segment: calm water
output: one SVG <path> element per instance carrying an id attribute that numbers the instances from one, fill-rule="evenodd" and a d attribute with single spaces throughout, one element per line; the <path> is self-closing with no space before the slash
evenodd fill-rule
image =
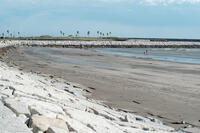
<path id="1" fill-rule="evenodd" d="M 131 56 L 143 58 L 148 58 L 158 60 L 175 62 L 193 64 L 200 64 L 200 49 L 192 49 L 178 48 L 180 49 L 172 48 L 147 48 L 149 49 L 141 48 L 99 48 L 95 50 L 101 53 L 112 54 L 114 54 L 126 56 Z M 148 50 L 148 54 L 146 56 L 144 53 L 145 50 Z"/>

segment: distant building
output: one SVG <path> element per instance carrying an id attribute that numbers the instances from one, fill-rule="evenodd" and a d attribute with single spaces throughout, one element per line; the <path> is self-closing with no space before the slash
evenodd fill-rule
<path id="1" fill-rule="evenodd" d="M 68 37 L 73 37 L 73 35 L 68 35 Z"/>
<path id="2" fill-rule="evenodd" d="M 39 37 L 51 38 L 53 36 L 47 35 L 43 35 Z"/>
<path id="3" fill-rule="evenodd" d="M 150 40 L 148 39 L 129 39 L 126 41 L 133 42 L 150 42 Z"/>

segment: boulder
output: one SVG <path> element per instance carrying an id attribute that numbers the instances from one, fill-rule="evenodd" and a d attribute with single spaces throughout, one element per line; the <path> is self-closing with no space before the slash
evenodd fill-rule
<path id="1" fill-rule="evenodd" d="M 47 131 L 45 132 L 48 133 L 69 133 L 69 131 L 62 129 L 54 127 L 49 127 Z"/>
<path id="2" fill-rule="evenodd" d="M 0 119 L 5 119 L 14 118 L 16 115 L 9 109 L 5 106 L 4 105 L 0 100 Z"/>
<path id="3" fill-rule="evenodd" d="M 27 107 L 29 108 L 31 115 L 37 115 L 35 114 L 45 116 L 49 118 L 55 118 L 57 114 L 57 112 L 55 112 L 51 111 L 46 108 L 44 108 L 40 106 L 31 106 Z"/>
<path id="4" fill-rule="evenodd" d="M 6 88 L 2 90 L 1 89 L 1 93 L 0 91 L 1 95 L 9 97 L 12 97 L 13 90 L 11 90 L 7 88 Z"/>
<path id="5" fill-rule="evenodd" d="M 18 117 L 17 118 L 15 114 L 0 101 L 0 133 L 32 133 L 28 127 L 27 127 L 25 123 L 23 123 Z"/>
<path id="6" fill-rule="evenodd" d="M 32 127 L 33 128 L 33 132 L 43 131 L 43 132 L 47 131 L 49 127 L 52 127 L 59 128 L 67 131 L 66 132 L 70 131 L 69 130 L 67 125 L 66 122 L 60 119 L 53 118 L 49 118 L 44 116 L 37 115 L 33 115 L 31 118 L 30 122 L 29 123 L 29 127 Z"/>
<path id="7" fill-rule="evenodd" d="M 18 101 L 14 99 L 5 99 L 4 101 L 6 106 L 10 109 L 15 113 L 17 114 L 15 115 L 25 114 L 26 115 L 30 115 L 30 113 L 28 107 L 25 103 Z"/>

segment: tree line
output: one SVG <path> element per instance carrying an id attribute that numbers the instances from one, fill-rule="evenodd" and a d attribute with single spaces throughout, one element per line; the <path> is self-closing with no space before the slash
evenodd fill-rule
<path id="1" fill-rule="evenodd" d="M 111 34 L 113 33 L 109 32 L 106 33 L 99 31 L 96 32 L 98 38 L 99 37 L 111 37 Z M 80 31 L 76 31 L 76 34 L 74 36 L 72 35 L 68 35 L 67 37 L 80 37 Z M 65 37 L 66 36 L 65 31 L 64 33 L 61 29 L 60 32 L 61 36 Z M 90 37 L 91 33 L 91 31 L 87 31 L 87 37 Z"/>
<path id="2" fill-rule="evenodd" d="M 10 31 L 11 30 L 5 30 L 7 31 L 0 34 L 1 38 L 18 38 L 22 37 L 21 33 L 19 32 L 15 33 L 15 34 Z M 105 32 L 107 33 L 100 31 L 95 31 L 97 32 L 93 34 L 96 34 L 96 36 L 101 38 L 106 37 L 111 37 L 111 34 L 113 33 L 109 32 Z M 78 29 L 75 34 L 76 35 L 72 35 L 70 34 L 71 35 L 66 35 L 66 33 L 64 31 L 60 30 L 60 33 L 61 37 L 82 37 L 80 36 L 80 32 Z M 91 35 L 91 31 L 87 31 L 85 34 L 87 37 L 92 37 Z M 82 33 L 84 34 L 84 32 Z"/>

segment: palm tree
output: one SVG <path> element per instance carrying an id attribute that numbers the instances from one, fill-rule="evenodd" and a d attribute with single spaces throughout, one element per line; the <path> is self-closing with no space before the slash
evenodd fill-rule
<path id="1" fill-rule="evenodd" d="M 87 32 L 88 38 L 90 34 L 90 31 Z"/>
<path id="2" fill-rule="evenodd" d="M 111 38 L 111 34 L 113 33 L 109 32 Z"/>
<path id="3" fill-rule="evenodd" d="M 60 29 L 60 33 L 62 37 L 63 33 Z"/>
<path id="4" fill-rule="evenodd" d="M 102 36 L 102 32 L 100 32 L 100 38 Z"/>
<path id="5" fill-rule="evenodd" d="M 99 38 L 99 33 L 101 32 L 97 31 L 98 36 Z"/>
<path id="6" fill-rule="evenodd" d="M 8 38 L 9 36 L 9 30 L 7 30 Z"/>
<path id="7" fill-rule="evenodd" d="M 78 31 L 77 31 L 77 35 L 78 37 L 80 32 Z"/>
<path id="8" fill-rule="evenodd" d="M 109 35 L 109 33 L 107 33 L 107 38 Z"/>
<path id="9" fill-rule="evenodd" d="M 2 37 L 4 38 L 4 33 L 2 33 Z"/>
<path id="10" fill-rule="evenodd" d="M 20 37 L 20 32 L 18 32 L 18 37 Z"/>

